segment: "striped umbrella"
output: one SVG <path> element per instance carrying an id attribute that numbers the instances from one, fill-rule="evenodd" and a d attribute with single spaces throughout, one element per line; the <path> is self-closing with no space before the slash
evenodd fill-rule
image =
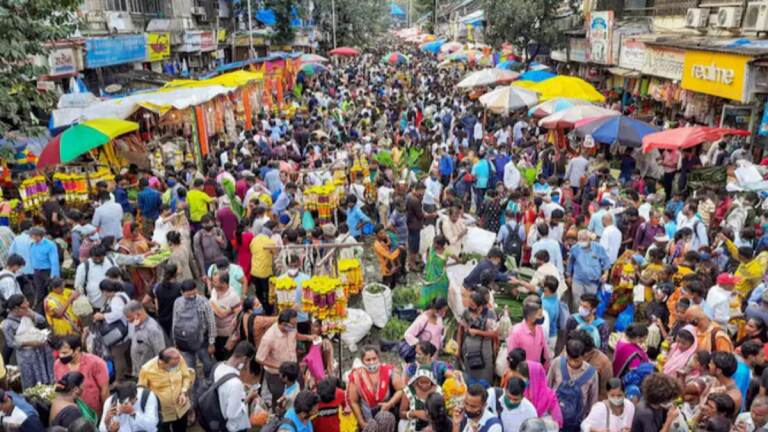
<path id="1" fill-rule="evenodd" d="M 386 63 L 394 65 L 406 64 L 409 63 L 409 58 L 403 54 L 399 52 L 390 52 L 382 57 L 381 60 L 382 63 Z"/>

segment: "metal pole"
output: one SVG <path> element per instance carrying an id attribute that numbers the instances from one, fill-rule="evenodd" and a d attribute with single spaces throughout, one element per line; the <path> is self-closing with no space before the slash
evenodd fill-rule
<path id="1" fill-rule="evenodd" d="M 249 48 L 248 59 L 254 57 L 253 41 L 252 28 L 252 15 L 251 0 L 247 0 L 248 27 L 248 32 Z"/>
<path id="2" fill-rule="evenodd" d="M 438 15 L 438 0 L 435 0 L 434 5 L 434 10 L 433 15 L 434 13 L 433 20 L 434 18 L 433 29 L 433 34 L 437 35 Z"/>
<path id="3" fill-rule="evenodd" d="M 333 48 L 337 48 L 336 29 L 336 21 L 335 4 L 335 0 L 331 0 L 332 12 L 332 28 L 333 44 Z"/>

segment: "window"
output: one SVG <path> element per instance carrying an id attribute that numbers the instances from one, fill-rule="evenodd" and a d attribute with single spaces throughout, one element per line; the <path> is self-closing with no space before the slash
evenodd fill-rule
<path id="1" fill-rule="evenodd" d="M 104 6 L 105 10 L 110 11 L 128 11 L 127 4 L 127 0 L 104 0 Z"/>
<path id="2" fill-rule="evenodd" d="M 162 12 L 161 0 L 104 0 L 105 10 L 110 11 L 122 11 L 143 14 L 158 14 Z"/>

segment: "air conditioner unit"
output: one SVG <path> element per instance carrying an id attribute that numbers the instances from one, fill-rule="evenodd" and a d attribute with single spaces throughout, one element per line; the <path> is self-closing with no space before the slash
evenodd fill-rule
<path id="1" fill-rule="evenodd" d="M 768 31 L 768 3 L 764 2 L 749 2 L 744 17 L 743 29 L 746 31 L 754 31 L 759 32 Z"/>
<path id="2" fill-rule="evenodd" d="M 709 16 L 709 8 L 688 8 L 686 16 L 686 27 L 691 28 L 706 28 L 708 24 Z"/>
<path id="3" fill-rule="evenodd" d="M 191 8 L 191 14 L 197 16 L 207 15 L 206 14 L 206 10 L 205 8 L 200 6 L 196 6 Z"/>
<path id="4" fill-rule="evenodd" d="M 716 28 L 731 29 L 741 27 L 741 20 L 743 12 L 743 7 L 719 7 L 715 23 Z"/>

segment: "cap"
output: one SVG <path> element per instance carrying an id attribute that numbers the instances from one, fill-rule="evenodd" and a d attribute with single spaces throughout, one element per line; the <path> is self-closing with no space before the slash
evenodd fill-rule
<path id="1" fill-rule="evenodd" d="M 716 281 L 717 285 L 723 286 L 726 285 L 731 286 L 729 285 L 734 285 L 739 282 L 740 278 L 737 276 L 727 273 L 722 273 L 717 276 Z"/>

